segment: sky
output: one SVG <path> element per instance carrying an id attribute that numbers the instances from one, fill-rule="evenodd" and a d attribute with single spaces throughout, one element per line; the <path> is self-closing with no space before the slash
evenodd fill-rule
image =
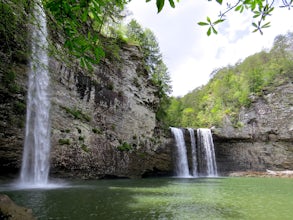
<path id="1" fill-rule="evenodd" d="M 163 10 L 158 14 L 155 0 L 146 3 L 145 0 L 132 0 L 128 5 L 128 10 L 132 12 L 128 19 L 136 19 L 143 28 L 148 28 L 152 30 L 156 37 L 165 63 L 167 65 L 173 91 L 171 96 L 182 96 L 198 87 L 207 83 L 213 70 L 229 65 L 233 65 L 249 56 L 266 49 L 270 49 L 276 36 L 280 34 L 285 34 L 289 30 L 293 31 L 293 10 L 276 8 L 268 21 L 271 21 L 271 27 L 264 30 L 264 34 L 256 33 L 252 33 L 253 28 L 251 24 L 253 20 L 252 15 L 248 13 L 241 14 L 233 12 L 227 16 L 227 20 L 218 26 L 218 34 L 208 37 L 206 33 L 208 27 L 202 27 L 197 24 L 200 21 L 205 21 L 208 15 L 213 21 L 218 19 L 219 12 L 225 10 L 216 1 L 198 0 L 181 0 L 178 4 L 175 0 L 176 7 L 171 9 L 168 0 L 166 0 Z"/>

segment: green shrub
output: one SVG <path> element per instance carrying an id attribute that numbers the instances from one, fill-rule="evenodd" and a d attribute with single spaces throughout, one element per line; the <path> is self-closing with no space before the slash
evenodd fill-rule
<path id="1" fill-rule="evenodd" d="M 81 148 L 84 152 L 89 152 L 89 149 L 87 145 L 83 144 L 82 143 Z"/>
<path id="2" fill-rule="evenodd" d="M 119 146 L 116 148 L 120 151 L 128 151 L 132 150 L 132 146 L 128 143 L 126 142 L 124 142 Z"/>
<path id="3" fill-rule="evenodd" d="M 93 133 L 98 134 L 102 134 L 102 131 L 101 130 L 97 128 L 93 128 L 92 131 Z"/>
<path id="4" fill-rule="evenodd" d="M 84 120 L 88 122 L 92 121 L 91 120 L 91 117 L 88 115 L 84 113 L 80 110 L 75 107 L 73 108 L 72 109 L 64 106 L 61 106 L 61 108 L 63 108 L 66 112 L 67 113 L 73 116 L 74 118 L 75 119 Z"/>
<path id="5" fill-rule="evenodd" d="M 58 143 L 61 145 L 70 145 L 70 140 L 68 139 L 59 139 Z"/>

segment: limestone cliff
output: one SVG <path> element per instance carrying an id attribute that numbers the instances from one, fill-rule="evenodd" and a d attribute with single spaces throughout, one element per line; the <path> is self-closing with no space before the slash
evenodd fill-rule
<path id="1" fill-rule="evenodd" d="M 90 72 L 80 67 L 74 59 L 64 56 L 59 40 L 53 41 L 59 34 L 51 32 L 51 37 L 55 55 L 50 57 L 50 63 L 49 68 L 51 80 L 51 158 L 51 176 L 87 178 L 120 177 L 127 177 L 147 175 L 151 173 L 161 174 L 169 171 L 171 166 L 170 151 L 162 147 L 164 142 L 164 133 L 158 124 L 156 117 L 156 112 L 159 106 L 159 99 L 156 95 L 158 89 L 150 80 L 139 47 L 120 42 L 116 57 L 107 56 Z M 29 52 L 28 46 L 11 47 L 0 47 L 0 80 L 0 174 L 17 173 L 21 165 L 25 128 L 26 99 Z M 17 44 L 17 36 L 23 33 L 15 33 L 15 41 Z M 3 37 L 0 41 L 6 41 Z M 59 52 L 62 56 L 58 56 Z"/>
<path id="2" fill-rule="evenodd" d="M 158 126 L 155 113 L 160 100 L 155 96 L 156 88 L 148 78 L 148 74 L 144 67 L 141 53 L 138 47 L 123 44 L 120 53 L 121 60 L 111 61 L 105 58 L 94 70 L 90 75 L 78 68 L 68 67 L 56 60 L 51 62 L 52 82 L 52 156 L 52 172 L 57 175 L 66 176 L 80 176 L 86 178 L 92 178 L 108 176 L 139 176 L 154 169 L 167 171 L 170 165 L 169 152 L 160 155 L 156 153 L 162 144 L 163 139 L 161 130 Z"/>
<path id="3" fill-rule="evenodd" d="M 262 96 L 251 96 L 252 103 L 249 108 L 243 108 L 239 115 L 240 126 L 237 128 L 233 127 L 228 118 L 225 119 L 224 126 L 221 128 L 214 129 L 214 137 L 217 161 L 219 170 L 222 173 L 245 170 L 251 170 L 262 171 L 266 169 L 281 170 L 288 169 L 293 170 L 293 84 L 292 79 L 277 86 L 273 86 L 263 91 Z"/>

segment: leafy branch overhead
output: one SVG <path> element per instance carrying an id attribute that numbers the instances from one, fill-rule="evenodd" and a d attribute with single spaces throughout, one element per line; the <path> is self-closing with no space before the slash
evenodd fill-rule
<path id="1" fill-rule="evenodd" d="M 64 45 L 70 54 L 79 59 L 81 66 L 91 69 L 91 65 L 99 62 L 105 55 L 104 49 L 100 39 L 101 37 L 103 28 L 111 18 L 113 21 L 123 9 L 126 2 L 125 0 L 78 0 L 80 1 L 72 0 L 43 0 L 44 6 L 49 13 L 48 14 L 57 29 L 62 30 L 64 41 Z"/>
<path id="2" fill-rule="evenodd" d="M 252 25 L 255 29 L 254 28 L 253 32 L 258 32 L 262 34 L 263 34 L 263 29 L 266 28 L 270 27 L 270 22 L 267 22 L 266 19 L 267 17 L 271 16 L 273 11 L 275 7 L 275 0 L 237 0 L 235 4 L 232 4 L 227 2 L 226 5 L 227 6 L 224 12 L 220 12 L 219 16 L 219 19 L 212 23 L 209 17 L 207 18 L 207 22 L 198 22 L 198 25 L 203 26 L 204 26 L 208 25 L 209 27 L 207 33 L 208 37 L 212 33 L 216 34 L 218 33 L 215 28 L 215 25 L 220 23 L 224 21 L 226 17 L 227 14 L 233 11 L 237 12 L 242 13 L 246 10 L 247 11 L 251 11 L 253 15 L 252 16 L 253 19 L 258 19 L 252 23 Z M 290 9 L 293 5 L 293 0 L 282 0 L 282 5 L 278 6 L 281 8 L 286 8 Z M 223 5 L 223 1 L 221 0 L 216 0 L 219 4 Z"/>
<path id="3" fill-rule="evenodd" d="M 259 32 L 263 35 L 263 29 L 270 27 L 270 22 L 267 22 L 266 20 L 268 16 L 271 16 L 274 9 L 276 7 L 275 0 L 237 0 L 230 4 L 230 1 L 226 1 L 226 9 L 218 15 L 218 19 L 212 22 L 209 16 L 205 21 L 198 22 L 198 25 L 203 26 L 208 26 L 207 34 L 209 37 L 212 33 L 217 34 L 218 32 L 215 27 L 217 25 L 221 23 L 226 20 L 226 15 L 234 11 L 241 13 L 245 11 L 252 11 L 252 18 L 257 19 L 251 24 L 255 28 L 252 32 Z M 293 6 L 293 0 L 282 0 L 278 7 L 283 8 L 287 8 L 290 10 Z M 158 14 L 163 8 L 166 0 L 156 0 L 157 10 L 158 8 Z M 175 7 L 174 0 L 168 0 L 171 7 Z M 218 4 L 223 5 L 225 1 L 221 0 L 215 0 Z M 147 3 L 152 0 L 146 0 Z M 179 0 L 176 1 L 179 2 Z M 209 0 L 207 1 L 213 1 Z"/>
<path id="4" fill-rule="evenodd" d="M 156 0 L 156 4 L 158 11 L 158 13 L 161 12 L 161 11 L 163 8 L 165 4 L 165 0 Z M 171 7 L 174 8 L 175 8 L 175 5 L 174 0 L 168 0 Z M 150 2 L 152 0 L 146 0 L 146 2 Z M 179 0 L 175 0 L 178 2 L 179 2 Z"/>

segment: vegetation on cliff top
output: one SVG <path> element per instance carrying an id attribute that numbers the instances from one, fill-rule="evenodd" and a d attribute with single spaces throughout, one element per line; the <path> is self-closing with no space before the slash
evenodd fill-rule
<path id="1" fill-rule="evenodd" d="M 239 110 L 243 107 L 249 107 L 253 97 L 262 95 L 267 90 L 273 90 L 274 87 L 293 80 L 293 32 L 287 34 L 278 36 L 275 38 L 273 47 L 268 51 L 264 50 L 247 58 L 243 61 L 231 66 L 224 67 L 214 70 L 211 74 L 211 78 L 207 85 L 201 87 L 194 90 L 181 98 L 172 98 L 171 103 L 167 110 L 167 123 L 172 126 L 183 127 L 203 127 L 220 126 L 226 116 L 233 120 L 232 121 L 235 127 L 242 125 L 238 122 L 238 116 Z"/>

